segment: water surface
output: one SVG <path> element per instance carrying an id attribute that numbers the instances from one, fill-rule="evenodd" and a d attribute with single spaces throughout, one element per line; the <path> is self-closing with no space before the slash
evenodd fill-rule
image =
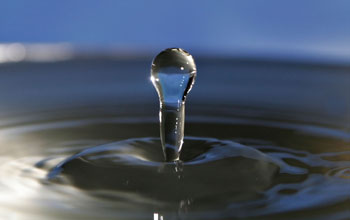
<path id="1" fill-rule="evenodd" d="M 149 60 L 120 61 L 101 59 L 87 60 L 75 60 L 59 63 L 36 64 L 32 63 L 6 64 L 1 66 L 0 97 L 2 101 L 0 128 L 0 218 L 7 219 L 155 219 L 283 219 L 345 219 L 349 218 L 350 166 L 349 103 L 347 97 L 349 77 L 346 67 L 284 63 L 199 59 L 201 77 L 187 102 L 186 135 L 180 164 L 162 162 L 162 152 L 159 138 L 157 97 L 151 85 L 147 84 Z"/>

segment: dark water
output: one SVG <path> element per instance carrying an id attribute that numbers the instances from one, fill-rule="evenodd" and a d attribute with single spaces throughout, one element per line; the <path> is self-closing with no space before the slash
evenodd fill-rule
<path id="1" fill-rule="evenodd" d="M 58 63 L 35 64 L 25 63 L 0 65 L 1 76 L 0 87 L 1 108 L 0 146 L 0 219 L 348 219 L 350 215 L 350 150 L 348 86 L 349 82 L 348 67 L 304 64 L 199 59 L 196 87 L 188 97 L 184 142 L 180 163 L 163 163 L 159 135 L 157 96 L 148 80 L 149 60 L 115 60 L 101 59 L 85 60 L 81 59 Z"/>

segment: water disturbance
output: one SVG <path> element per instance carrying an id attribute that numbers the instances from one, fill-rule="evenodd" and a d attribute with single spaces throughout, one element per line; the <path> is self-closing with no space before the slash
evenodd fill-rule
<path id="1" fill-rule="evenodd" d="M 165 158 L 166 161 L 174 161 L 179 159 L 179 157 L 183 143 L 184 135 L 185 111 L 185 106 L 186 96 L 193 86 L 197 72 L 195 63 L 193 57 L 186 51 L 180 48 L 170 48 L 163 51 L 156 56 L 152 63 L 151 74 L 151 80 L 159 95 L 160 107 L 159 118 L 160 116 L 160 135 Z"/>
<path id="2" fill-rule="evenodd" d="M 196 69 L 192 56 L 180 49 L 166 49 L 153 60 L 151 78 L 158 92 L 161 105 L 159 119 L 157 101 L 151 83 L 147 81 L 150 58 L 143 61 L 82 60 L 40 64 L 17 64 L 13 66 L 1 66 L 2 76 L 0 96 L 11 95 L 1 100 L 23 112 L 0 116 L 0 219 L 33 220 L 63 220 L 67 219 L 90 220 L 174 220 L 222 220 L 231 219 L 268 220 L 272 219 L 339 220 L 350 219 L 350 140 L 347 101 L 340 96 L 348 89 L 349 75 L 342 68 L 288 65 L 280 63 L 250 62 L 244 64 L 227 60 L 195 59 L 201 70 L 200 81 L 187 101 L 186 118 L 186 135 L 184 135 L 184 107 L 187 94 L 193 84 Z M 15 90 L 20 79 L 22 90 Z M 34 110 L 28 111 L 35 103 L 39 103 Z M 219 77 L 212 77 L 215 72 Z"/>

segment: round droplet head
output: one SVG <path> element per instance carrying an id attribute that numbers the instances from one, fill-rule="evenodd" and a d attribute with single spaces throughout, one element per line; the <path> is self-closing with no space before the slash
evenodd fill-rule
<path id="1" fill-rule="evenodd" d="M 163 51 L 157 55 L 154 59 L 152 64 L 151 75 L 151 80 L 157 91 L 161 102 L 170 103 L 177 103 L 184 102 L 186 98 L 187 93 L 191 90 L 193 84 L 196 76 L 196 66 L 193 57 L 186 51 L 180 48 L 170 48 Z"/>

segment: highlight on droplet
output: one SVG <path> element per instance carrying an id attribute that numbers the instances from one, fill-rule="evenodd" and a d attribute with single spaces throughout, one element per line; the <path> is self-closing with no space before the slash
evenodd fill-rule
<path id="1" fill-rule="evenodd" d="M 160 111 L 159 115 L 160 119 L 160 134 L 162 146 L 166 162 L 167 161 L 175 161 L 179 159 L 180 154 L 183 143 L 184 133 L 185 104 L 186 98 L 194 83 L 197 72 L 195 63 L 193 57 L 186 51 L 180 48 L 169 48 L 159 53 L 153 60 L 151 70 L 151 80 L 158 94 L 160 103 Z"/>

